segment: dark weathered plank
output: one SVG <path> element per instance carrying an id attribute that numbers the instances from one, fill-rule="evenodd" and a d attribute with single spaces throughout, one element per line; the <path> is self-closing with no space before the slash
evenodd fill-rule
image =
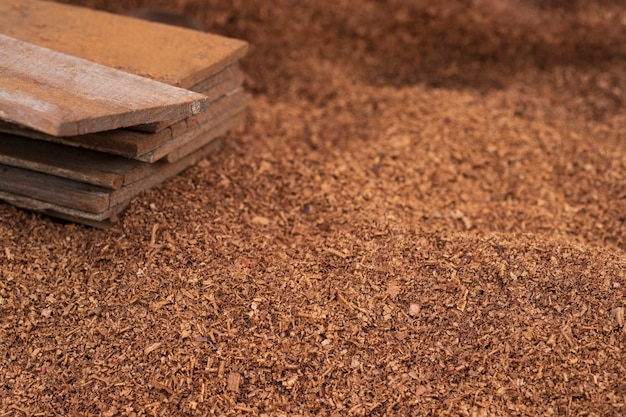
<path id="1" fill-rule="evenodd" d="M 247 115 L 247 111 L 243 111 L 231 116 L 226 120 L 216 127 L 210 130 L 196 129 L 195 135 L 185 138 L 185 142 L 171 145 L 173 149 L 168 149 L 168 143 L 150 155 L 155 159 L 162 160 L 164 159 L 171 163 L 176 161 L 204 146 L 215 138 L 223 135 L 237 127 L 242 125 Z M 161 154 L 165 155 L 162 158 Z"/>
<path id="2" fill-rule="evenodd" d="M 0 199 L 22 207 L 38 211 L 65 213 L 70 216 L 100 221 L 108 218 L 140 193 L 161 183 L 174 176 L 203 158 L 219 149 L 223 145 L 220 139 L 212 141 L 200 149 L 173 163 L 164 161 L 154 164 L 145 164 L 146 170 L 141 178 L 116 190 L 112 190 L 54 176 L 3 165 L 0 165 Z"/>
<path id="3" fill-rule="evenodd" d="M 1 0 L 0 5 L 0 32 L 6 35 L 107 66 L 187 89 L 234 63 L 246 54 L 247 42 L 183 28 L 159 24 L 125 16 L 52 2 L 36 0 Z"/>
<path id="4" fill-rule="evenodd" d="M 155 81 L 61 53 L 0 34 L 0 119 L 19 124 L 55 136 L 79 135 L 147 123 L 188 117 L 197 114 L 206 109 L 210 101 L 203 95 Z"/>
<path id="5" fill-rule="evenodd" d="M 42 201 L 57 204 L 61 206 L 78 209 L 88 212 L 97 213 L 105 210 L 110 207 L 110 191 L 104 188 L 41 173 L 0 164 L 0 191 L 7 192 L 32 198 Z"/>
<path id="6" fill-rule="evenodd" d="M 118 214 L 126 208 L 130 202 L 126 202 L 125 204 L 112 208 L 100 213 L 90 213 L 65 207 L 52 203 L 0 190 L 0 201 L 5 202 L 24 209 L 40 212 L 51 216 L 89 225 L 99 227 L 105 227 L 116 220 Z"/>
<path id="7" fill-rule="evenodd" d="M 226 95 L 216 102 L 210 104 L 206 112 L 197 115 L 178 122 L 167 128 L 156 133 L 141 132 L 124 129 L 69 137 L 57 137 L 22 128 L 13 124 L 0 123 L 0 132 L 75 146 L 149 162 L 154 162 L 167 154 L 175 144 L 181 145 L 193 135 L 190 131 L 198 127 L 207 131 L 217 126 L 234 114 L 240 113 L 247 105 L 247 95 L 240 90 L 238 90 L 232 94 Z M 167 152 L 159 151 L 160 146 L 167 146 Z"/>
<path id="8" fill-rule="evenodd" d="M 29 170 L 112 189 L 118 189 L 140 180 L 160 169 L 160 164 L 176 161 L 204 146 L 242 122 L 245 116 L 244 111 L 232 116 L 222 123 L 207 130 L 202 125 L 187 134 L 193 134 L 193 139 L 189 139 L 186 144 L 181 145 L 168 154 L 166 159 L 152 164 L 105 153 L 12 135 L 0 134 L 0 164 Z"/>
<path id="9" fill-rule="evenodd" d="M 74 147 L 7 134 L 0 134 L 0 163 L 6 165 L 22 168 L 113 189 L 120 188 L 124 182 L 125 175 L 145 163 L 117 156 L 80 148 Z"/>

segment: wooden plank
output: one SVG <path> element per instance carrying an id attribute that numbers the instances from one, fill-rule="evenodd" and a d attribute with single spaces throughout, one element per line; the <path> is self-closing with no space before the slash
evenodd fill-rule
<path id="1" fill-rule="evenodd" d="M 77 223 L 99 229 L 108 229 L 112 227 L 117 220 L 107 219 L 101 221 L 86 219 L 88 218 L 82 218 L 62 213 L 48 213 L 51 217 L 55 217 L 59 219 L 68 221 L 73 223 Z M 120 211 L 126 208 L 127 207 L 123 207 Z"/>
<path id="2" fill-rule="evenodd" d="M 159 169 L 161 163 L 168 162 L 174 162 L 204 146 L 243 121 L 245 113 L 241 112 L 209 130 L 200 128 L 196 129 L 194 139 L 168 155 L 166 160 L 152 164 L 95 151 L 5 134 L 0 134 L 0 164 L 25 169 L 115 190 L 131 184 L 148 176 Z"/>
<path id="3" fill-rule="evenodd" d="M 18 39 L 117 69 L 187 89 L 234 63 L 245 55 L 247 48 L 246 42 L 184 28 L 161 24 L 85 8 L 38 0 L 0 0 L 0 32 Z"/>
<path id="4" fill-rule="evenodd" d="M 220 149 L 222 145 L 221 140 L 213 140 L 202 148 L 173 163 L 164 161 L 154 164 L 146 164 L 144 174 L 142 178 L 116 190 L 112 190 L 54 176 L 4 165 L 0 165 L 0 190 L 10 203 L 17 199 L 21 202 L 22 206 L 27 204 L 28 199 L 32 200 L 32 209 L 40 211 L 45 210 L 59 211 L 77 217 L 79 213 L 88 213 L 91 220 L 103 220 L 109 217 L 112 209 L 128 203 L 132 199 L 145 190 L 153 187 L 176 175 L 188 167 L 194 164 L 207 155 Z"/>
<path id="5" fill-rule="evenodd" d="M 160 160 L 164 159 L 171 163 L 176 161 L 204 146 L 216 137 L 221 136 L 232 130 L 238 126 L 242 125 L 247 115 L 247 111 L 242 111 L 230 117 L 217 127 L 210 130 L 197 129 L 195 134 L 189 138 L 185 138 L 185 142 L 177 144 L 171 150 L 167 149 L 167 144 L 151 155 Z M 164 158 L 160 156 L 160 152 L 164 154 Z"/>
<path id="6" fill-rule="evenodd" d="M 115 129 L 140 124 L 187 117 L 198 114 L 208 107 L 209 100 L 203 95 L 114 69 L 38 46 L 0 34 L 0 118 L 55 136 L 77 135 Z"/>
<path id="7" fill-rule="evenodd" d="M 210 77 L 196 85 L 192 86 L 190 90 L 204 95 L 212 102 L 219 100 L 222 97 L 238 89 L 243 84 L 243 74 L 240 70 L 239 65 L 235 64 L 226 68 L 215 75 Z M 133 126 L 129 129 L 154 133 L 158 132 L 181 120 L 178 119 Z"/>
<path id="8" fill-rule="evenodd" d="M 122 157 L 74 147 L 7 134 L 0 134 L 0 163 L 11 166 L 49 174 L 78 181 L 113 189 L 119 188 L 123 185 L 125 174 L 144 163 Z"/>
<path id="9" fill-rule="evenodd" d="M 244 78 L 241 70 L 239 64 L 233 64 L 213 76 L 206 79 L 190 87 L 189 90 L 206 95 L 212 101 L 214 101 L 230 92 L 235 90 L 242 85 Z"/>
<path id="10" fill-rule="evenodd" d="M 40 212 L 48 215 L 89 225 L 101 227 L 111 223 L 111 221 L 116 221 L 117 215 L 127 207 L 130 202 L 120 206 L 112 208 L 100 213 L 90 213 L 61 206 L 56 204 L 43 201 L 0 190 L 0 202 L 5 202 L 24 209 Z"/>
<path id="11" fill-rule="evenodd" d="M 0 191 L 2 191 L 33 198 L 38 200 L 57 204 L 66 207 L 78 209 L 89 212 L 96 213 L 106 210 L 110 205 L 110 191 L 104 188 L 91 185 L 37 172 L 0 164 Z"/>
<path id="12" fill-rule="evenodd" d="M 211 103 L 205 112 L 181 121 L 157 133 L 140 132 L 125 129 L 68 137 L 57 137 L 39 132 L 22 128 L 13 124 L 0 123 L 0 132 L 54 142 L 77 147 L 81 147 L 98 151 L 140 160 L 147 162 L 154 162 L 167 153 L 157 150 L 162 146 L 168 146 L 171 151 L 171 145 L 184 143 L 185 139 L 181 138 L 173 142 L 178 137 L 187 133 L 192 129 L 199 126 L 206 130 L 212 129 L 234 114 L 239 113 L 247 106 L 247 96 L 241 89 L 223 97 L 215 103 Z M 191 139 L 189 135 L 184 138 Z"/>
<path id="13" fill-rule="evenodd" d="M 200 147 L 210 139 L 223 134 L 241 124 L 245 119 L 246 111 L 245 113 L 246 104 L 243 102 L 237 110 L 231 113 L 221 115 L 216 118 L 215 122 L 220 122 L 215 126 L 209 126 L 205 124 L 200 124 L 177 136 L 153 150 L 138 157 L 139 160 L 147 162 L 156 162 L 167 156 L 168 162 L 173 162 Z"/>

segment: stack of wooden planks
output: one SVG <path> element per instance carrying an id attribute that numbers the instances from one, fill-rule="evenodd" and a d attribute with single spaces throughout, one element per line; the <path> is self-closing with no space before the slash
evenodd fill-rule
<path id="1" fill-rule="evenodd" d="M 243 78 L 238 62 L 248 50 L 245 42 L 193 30 L 160 24 L 94 10 L 38 0 L 0 0 L 0 200 L 69 220 L 101 227 L 110 225 L 138 194 L 177 174 L 219 148 L 221 142 L 216 139 L 242 122 L 249 99 L 241 87 Z"/>

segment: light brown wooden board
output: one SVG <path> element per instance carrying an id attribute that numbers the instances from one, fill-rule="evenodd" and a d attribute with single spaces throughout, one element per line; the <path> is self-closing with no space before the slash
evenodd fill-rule
<path id="1" fill-rule="evenodd" d="M 247 95 L 240 89 L 224 97 L 211 104 L 205 112 L 176 123 L 169 127 L 156 133 L 141 132 L 124 129 L 69 137 L 56 137 L 10 124 L 0 122 L 0 132 L 60 143 L 71 146 L 75 146 L 149 162 L 153 162 L 164 156 L 173 149 L 173 145 L 183 143 L 190 136 L 180 137 L 199 126 L 206 130 L 216 126 L 233 115 L 242 112 L 247 105 Z M 158 149 L 163 146 L 167 146 L 167 153 L 162 149 Z"/>
<path id="2" fill-rule="evenodd" d="M 159 169 L 160 165 L 165 161 L 152 164 L 105 153 L 12 135 L 0 134 L 0 164 L 68 179 L 115 190 L 123 186 L 127 186 L 148 176 Z M 166 162 L 174 162 L 195 151 L 242 122 L 245 115 L 243 111 L 209 130 L 199 129 L 195 132 L 195 138 L 180 149 L 176 149 L 171 158 L 167 158 Z"/>
<path id="3" fill-rule="evenodd" d="M 219 139 L 215 139 L 200 149 L 174 163 L 165 163 L 153 164 L 153 172 L 144 178 L 118 190 L 109 190 L 53 176 L 7 166 L 0 165 L 0 174 L 4 180 L 0 182 L 0 199 L 23 208 L 50 213 L 61 213 L 78 218 L 83 218 L 95 221 L 105 220 L 116 214 L 140 193 L 157 185 L 178 174 L 201 159 L 221 148 L 223 142 Z"/>
<path id="4" fill-rule="evenodd" d="M 77 135 L 115 129 L 140 124 L 187 117 L 197 114 L 206 109 L 210 101 L 203 95 L 155 81 L 61 53 L 0 34 L 0 119 L 19 124 L 55 136 Z"/>
<path id="5" fill-rule="evenodd" d="M 196 85 L 192 86 L 189 90 L 206 95 L 210 102 L 216 101 L 223 96 L 236 90 L 242 85 L 244 76 L 236 63 L 226 68 L 213 76 L 210 77 Z M 175 123 L 181 119 L 172 120 L 139 125 L 130 127 L 129 129 L 154 133 L 158 132 Z"/>
<path id="6" fill-rule="evenodd" d="M 247 42 L 183 28 L 156 23 L 90 9 L 37 0 L 0 0 L 0 33 L 107 66 L 187 89 L 234 63 L 246 54 Z"/>

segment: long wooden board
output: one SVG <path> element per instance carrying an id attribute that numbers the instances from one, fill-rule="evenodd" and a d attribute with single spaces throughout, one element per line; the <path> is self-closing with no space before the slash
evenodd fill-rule
<path id="1" fill-rule="evenodd" d="M 59 206 L 55 204 L 15 194 L 8 192 L 0 191 L 0 202 L 5 202 L 24 209 L 40 212 L 50 216 L 68 220 L 75 222 L 84 224 L 95 227 L 103 228 L 110 227 L 117 218 L 118 214 L 126 208 L 129 203 L 108 210 L 104 213 L 94 214 Z"/>
<path id="2" fill-rule="evenodd" d="M 203 95 L 121 71 L 61 53 L 0 34 L 0 119 L 19 124 L 55 136 L 77 135 L 115 129 L 145 123 L 188 117 L 206 110 L 210 101 Z"/>
<path id="3" fill-rule="evenodd" d="M 124 175 L 144 163 L 114 155 L 34 139 L 2 133 L 0 137 L 0 164 L 36 171 L 112 189 L 120 188 L 124 183 Z"/>
<path id="4" fill-rule="evenodd" d="M 210 104 L 206 111 L 195 116 L 180 121 L 156 133 L 152 133 L 122 129 L 76 136 L 58 137 L 27 129 L 22 128 L 14 124 L 0 123 L 0 132 L 54 142 L 72 146 L 85 148 L 148 162 L 154 162 L 161 158 L 174 149 L 174 145 L 181 145 L 191 138 L 190 130 L 200 126 L 205 130 L 211 129 L 233 115 L 242 112 L 247 106 L 247 95 L 239 89 L 231 94 L 224 96 L 216 102 Z"/>
<path id="5" fill-rule="evenodd" d="M 89 212 L 96 213 L 106 210 L 110 205 L 107 189 L 91 185 L 37 172 L 4 165 L 0 165 L 0 191 L 21 195 L 71 208 L 77 208 Z"/>
<path id="6" fill-rule="evenodd" d="M 35 44 L 104 65 L 187 89 L 234 63 L 246 54 L 247 42 L 179 27 L 165 25 L 91 9 L 38 0 L 0 0 L 0 33 Z"/>

